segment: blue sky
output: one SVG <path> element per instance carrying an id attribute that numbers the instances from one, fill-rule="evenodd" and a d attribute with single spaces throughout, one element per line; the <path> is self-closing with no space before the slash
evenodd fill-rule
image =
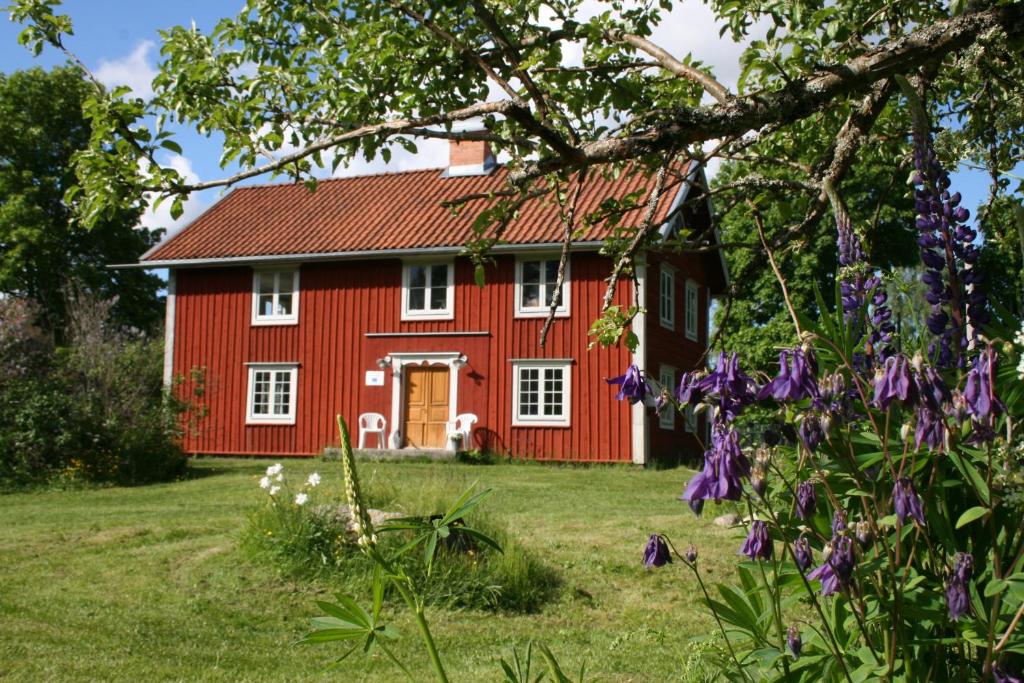
<path id="1" fill-rule="evenodd" d="M 145 88 L 159 57 L 159 29 L 194 23 L 202 30 L 210 30 L 220 17 L 235 15 L 244 5 L 244 0 L 66 0 L 62 11 L 72 17 L 76 33 L 66 43 L 105 83 L 128 83 L 137 89 Z M 708 10 L 702 4 L 690 2 L 677 8 L 659 31 L 666 44 L 684 44 L 707 63 L 715 65 L 720 79 L 728 85 L 734 82 L 737 58 L 741 47 L 719 39 Z M 188 133 L 180 138 L 185 156 L 167 159 L 182 172 L 204 180 L 223 174 L 217 163 L 220 154 L 219 141 Z M 6 72 L 35 65 L 47 67 L 64 62 L 63 56 L 50 48 L 40 58 L 34 58 L 16 42 L 20 25 L 0 21 L 0 68 Z M 987 193 L 987 177 L 981 172 L 966 170 L 954 174 L 954 186 L 965 196 L 964 204 L 974 212 Z M 443 141 L 421 146 L 421 154 L 415 158 L 398 152 L 388 169 L 443 165 Z M 217 199 L 218 191 L 209 191 L 191 200 L 177 226 L 169 219 L 166 206 L 145 220 L 148 225 L 176 228 Z M 355 163 L 348 173 L 384 169 L 383 163 Z"/>

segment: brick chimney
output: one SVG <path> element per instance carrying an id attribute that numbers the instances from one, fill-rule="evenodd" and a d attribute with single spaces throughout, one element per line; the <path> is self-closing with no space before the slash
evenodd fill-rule
<path id="1" fill-rule="evenodd" d="M 451 177 L 488 174 L 496 167 L 496 162 L 488 141 L 466 140 L 461 141 L 451 140 L 449 144 L 449 162 L 447 170 L 447 176 Z"/>

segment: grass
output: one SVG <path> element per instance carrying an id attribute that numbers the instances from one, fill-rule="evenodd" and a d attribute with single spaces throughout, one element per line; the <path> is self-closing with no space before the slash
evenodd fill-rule
<path id="1" fill-rule="evenodd" d="M 203 460 L 193 463 L 191 480 L 145 487 L 26 492 L 0 496 L 0 680 L 189 681 L 400 680 L 399 672 L 385 660 L 354 657 L 336 669 L 327 668 L 340 649 L 292 645 L 318 611 L 313 601 L 347 589 L 324 579 L 300 580 L 248 559 L 240 547 L 246 516 L 260 499 L 255 483 L 268 461 Z M 363 481 L 384 481 L 400 490 L 425 491 L 437 485 L 458 490 L 476 481 L 496 491 L 485 504 L 487 516 L 502 523 L 524 548 L 560 573 L 561 595 L 533 615 L 429 609 L 428 615 L 452 681 L 500 680 L 498 660 L 534 638 L 548 644 L 568 671 L 585 663 L 590 681 L 697 681 L 694 640 L 714 633 L 713 619 L 697 602 L 698 587 L 682 566 L 648 573 L 638 562 L 648 533 L 665 530 L 678 544 L 697 543 L 701 567 L 711 581 L 731 576 L 740 533 L 712 525 L 713 507 L 698 521 L 676 497 L 689 474 L 681 470 L 643 471 L 621 468 L 580 468 L 509 464 L 479 467 L 452 463 L 363 463 Z M 428 664 L 408 615 L 392 608 L 387 614 L 403 635 L 396 650 L 418 680 L 429 680 Z M 340 464 L 302 460 L 287 465 L 298 477 L 317 469 L 340 498 Z"/>

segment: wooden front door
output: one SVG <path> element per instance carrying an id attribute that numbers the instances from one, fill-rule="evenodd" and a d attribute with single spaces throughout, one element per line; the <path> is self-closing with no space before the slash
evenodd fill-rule
<path id="1" fill-rule="evenodd" d="M 405 371 L 405 422 L 404 427 L 405 445 L 409 447 L 428 448 L 446 448 L 447 425 L 449 418 L 449 369 L 445 367 L 407 367 Z"/>

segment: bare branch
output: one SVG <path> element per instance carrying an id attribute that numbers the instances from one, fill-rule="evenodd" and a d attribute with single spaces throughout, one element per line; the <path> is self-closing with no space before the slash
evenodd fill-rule
<path id="1" fill-rule="evenodd" d="M 623 32 L 613 32 L 608 36 L 613 40 L 626 43 L 636 48 L 652 57 L 666 70 L 673 74 L 687 79 L 699 85 L 718 102 L 724 104 L 733 99 L 733 95 L 721 84 L 707 73 L 683 63 L 659 46 L 640 36 Z"/>
<path id="2" fill-rule="evenodd" d="M 564 283 L 566 265 L 568 261 L 569 251 L 575 229 L 575 215 L 579 199 L 585 183 L 587 169 L 583 168 L 577 175 L 575 191 L 567 206 L 559 206 L 564 228 L 562 245 L 555 286 L 548 313 L 540 333 L 539 345 L 543 348 L 562 299 L 562 288 Z"/>

